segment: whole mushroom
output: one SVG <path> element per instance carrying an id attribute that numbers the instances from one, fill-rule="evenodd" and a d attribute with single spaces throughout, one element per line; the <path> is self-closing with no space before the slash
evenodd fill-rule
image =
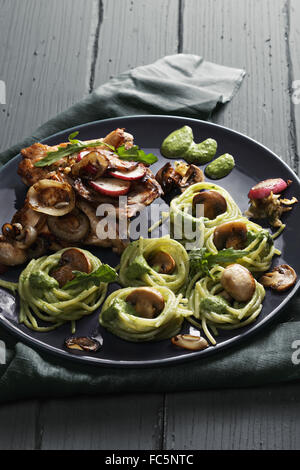
<path id="1" fill-rule="evenodd" d="M 141 287 L 134 290 L 127 296 L 126 301 L 130 303 L 134 308 L 137 314 L 141 317 L 151 319 L 156 317 L 163 311 L 165 304 L 164 298 L 161 293 L 157 290 L 153 288 L 147 287 Z"/>
<path id="2" fill-rule="evenodd" d="M 215 219 L 219 215 L 226 212 L 227 208 L 227 203 L 225 198 L 217 191 L 210 190 L 208 191 L 202 191 L 194 196 L 193 201 L 193 208 L 197 210 L 197 206 L 202 205 L 203 207 L 203 216 L 211 220 Z"/>
<path id="3" fill-rule="evenodd" d="M 163 274 L 172 274 L 176 268 L 176 264 L 174 258 L 169 254 L 163 251 L 159 251 L 149 258 L 148 263 L 148 264 L 160 273 Z"/>
<path id="4" fill-rule="evenodd" d="M 237 250 L 245 248 L 247 241 L 247 227 L 245 223 L 236 221 L 234 222 L 228 222 L 223 224 L 219 226 L 214 230 L 214 234 L 213 239 L 214 244 L 218 250 L 231 247 Z"/>
<path id="5" fill-rule="evenodd" d="M 229 295 L 235 300 L 239 302 L 246 302 L 250 301 L 253 296 L 256 287 L 254 278 L 250 272 L 247 268 L 239 264 L 231 264 L 225 268 L 222 274 L 221 278 L 221 282 L 222 286 Z"/>

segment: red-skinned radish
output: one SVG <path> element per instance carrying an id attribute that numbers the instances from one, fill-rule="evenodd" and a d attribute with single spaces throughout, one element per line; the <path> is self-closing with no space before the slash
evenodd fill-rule
<path id="1" fill-rule="evenodd" d="M 124 181 L 113 178 L 99 178 L 95 181 L 90 181 L 90 186 L 99 193 L 114 197 L 127 194 L 129 192 L 131 183 L 128 181 Z"/>
<path id="2" fill-rule="evenodd" d="M 80 162 L 84 157 L 90 153 L 90 151 L 81 151 L 78 155 L 76 161 L 76 162 Z"/>
<path id="3" fill-rule="evenodd" d="M 285 190 L 289 184 L 280 178 L 275 178 L 273 179 L 268 179 L 260 182 L 251 188 L 251 189 L 248 194 L 249 199 L 262 199 L 269 196 L 273 191 L 273 194 L 278 194 Z"/>
<path id="4" fill-rule="evenodd" d="M 145 175 L 146 171 L 146 169 L 143 165 L 139 165 L 134 169 L 130 171 L 120 171 L 114 170 L 109 172 L 109 174 L 115 178 L 116 178 L 127 181 L 134 181 L 142 179 Z"/>

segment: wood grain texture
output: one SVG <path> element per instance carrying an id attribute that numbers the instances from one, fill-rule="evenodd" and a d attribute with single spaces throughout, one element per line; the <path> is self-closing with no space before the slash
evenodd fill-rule
<path id="1" fill-rule="evenodd" d="M 38 126 L 75 102 L 88 92 L 88 86 L 90 70 L 88 62 L 92 53 L 90 45 L 93 41 L 90 28 L 93 10 L 94 0 L 50 0 L 0 0 L 0 79 L 6 81 L 7 91 L 7 106 L 0 106 L 0 151 L 6 148 L 32 133 Z"/>
<path id="2" fill-rule="evenodd" d="M 38 403 L 35 401 L 28 401 L 30 402 L 8 404 L 0 407 L 0 450 L 27 450 L 35 448 L 36 434 L 36 419 L 38 407 Z"/>
<path id="3" fill-rule="evenodd" d="M 295 158 L 294 169 L 299 175 L 300 167 L 299 149 L 300 135 L 300 26 L 299 28 L 300 20 L 300 2 L 296 0 L 287 0 L 287 6 L 288 10 L 287 15 L 288 20 L 286 33 L 288 57 L 288 67 L 290 91 L 291 107 L 292 116 L 293 120 L 292 125 L 290 128 L 290 138 L 293 143 Z"/>
<path id="4" fill-rule="evenodd" d="M 291 450 L 300 448 L 300 385 L 286 385 L 258 389 L 205 391 L 182 394 L 169 394 L 167 398 L 166 407 L 168 418 L 166 427 L 164 449 L 234 450 Z"/>
<path id="5" fill-rule="evenodd" d="M 178 48 L 178 26 L 179 0 L 173 0 L 103 0 L 103 22 L 100 29 L 98 61 L 96 65 L 95 84 L 100 85 L 117 74 L 136 66 L 150 63 L 165 55 L 176 53 Z"/>
<path id="6" fill-rule="evenodd" d="M 205 59 L 229 66 L 244 68 L 247 73 L 241 88 L 234 98 L 215 118 L 216 122 L 244 133 L 264 144 L 293 166 L 293 160 L 294 154 L 289 130 L 291 126 L 291 110 L 289 93 L 286 34 L 287 22 L 286 0 L 204 0 L 200 2 L 196 0 L 185 0 L 183 30 L 183 52 L 192 52 L 203 55 Z"/>
<path id="7" fill-rule="evenodd" d="M 103 396 L 99 398 L 92 398 L 86 397 L 78 399 L 58 400 L 48 401 L 42 406 L 41 421 L 42 427 L 40 431 L 42 449 L 66 449 L 70 450 L 77 449 L 91 450 L 100 449 L 120 450 L 157 449 L 161 445 L 163 405 L 162 394 L 137 395 L 133 394 L 121 396 Z"/>

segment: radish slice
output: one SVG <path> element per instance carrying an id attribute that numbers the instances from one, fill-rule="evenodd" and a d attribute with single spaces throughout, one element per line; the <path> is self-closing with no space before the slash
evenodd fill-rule
<path id="1" fill-rule="evenodd" d="M 91 152 L 89 151 L 81 151 L 78 155 L 76 161 L 76 162 L 80 162 L 84 157 L 85 156 Z"/>
<path id="2" fill-rule="evenodd" d="M 144 177 L 146 172 L 146 168 L 144 166 L 140 165 L 139 166 L 134 169 L 135 170 L 125 172 L 121 171 L 110 171 L 109 174 L 115 178 L 116 178 L 127 181 L 133 181 L 138 180 Z"/>
<path id="3" fill-rule="evenodd" d="M 274 178 L 276 179 L 269 179 L 262 181 L 256 185 L 252 187 L 248 194 L 249 199 L 262 199 L 270 195 L 271 191 L 275 194 L 276 194 L 280 193 L 286 189 L 288 185 L 283 179 L 279 178 Z"/>
<path id="4" fill-rule="evenodd" d="M 102 194 L 114 197 L 127 194 L 129 191 L 131 185 L 129 181 L 122 181 L 112 178 L 100 178 L 95 181 L 90 181 L 90 186 L 97 191 Z"/>

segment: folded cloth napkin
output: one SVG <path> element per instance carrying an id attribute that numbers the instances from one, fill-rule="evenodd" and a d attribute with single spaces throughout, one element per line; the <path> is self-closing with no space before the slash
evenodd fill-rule
<path id="1" fill-rule="evenodd" d="M 141 369 L 106 368 L 76 364 L 36 351 L 16 340 L 4 330 L 0 328 L 0 339 L 6 343 L 6 364 L 0 365 L 0 402 L 18 399 L 43 397 L 66 396 L 81 393 L 90 394 L 149 391 L 155 392 L 196 390 L 202 388 L 248 386 L 280 381 L 297 380 L 300 376 L 300 368 L 292 362 L 293 344 L 300 336 L 300 321 L 296 321 L 298 309 L 298 299 L 294 299 L 292 304 L 281 315 L 282 323 L 277 322 L 240 346 L 232 348 L 208 358 L 172 366 Z M 21 148 L 61 130 L 88 122 L 118 116 L 140 114 L 171 114 L 204 119 L 208 119 L 215 107 L 230 100 L 238 89 L 244 76 L 244 71 L 222 66 L 204 61 L 201 57 L 188 54 L 180 54 L 163 58 L 153 64 L 141 67 L 125 72 L 101 86 L 86 98 L 40 127 L 32 136 L 0 155 L 0 163 L 4 163 L 17 154 Z M 288 313 L 289 319 L 294 321 L 287 322 Z"/>

